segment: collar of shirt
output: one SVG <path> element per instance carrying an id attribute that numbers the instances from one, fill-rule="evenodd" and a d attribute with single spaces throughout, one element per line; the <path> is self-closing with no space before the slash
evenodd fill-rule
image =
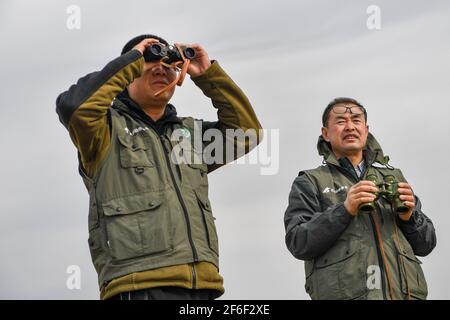
<path id="1" fill-rule="evenodd" d="M 359 178 L 360 177 L 361 177 L 365 171 L 366 167 L 365 161 L 363 159 L 358 165 L 354 167 L 355 170 Z"/>

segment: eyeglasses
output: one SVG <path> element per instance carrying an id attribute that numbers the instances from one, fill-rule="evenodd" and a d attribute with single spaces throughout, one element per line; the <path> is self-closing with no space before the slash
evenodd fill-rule
<path id="1" fill-rule="evenodd" d="M 353 106 L 349 107 L 345 106 L 334 106 L 332 109 L 333 112 L 337 114 L 345 114 L 348 110 L 350 114 L 354 114 L 358 115 L 360 114 L 364 114 L 364 108 L 359 106 Z"/>

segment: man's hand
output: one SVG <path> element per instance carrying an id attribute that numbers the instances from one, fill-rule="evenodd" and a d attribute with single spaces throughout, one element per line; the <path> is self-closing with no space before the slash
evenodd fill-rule
<path id="1" fill-rule="evenodd" d="M 206 51 L 203 47 L 198 44 L 192 44 L 188 45 L 184 44 L 178 44 L 176 45 L 190 47 L 194 49 L 195 49 L 196 53 L 195 57 L 191 61 L 189 66 L 187 72 L 191 77 L 191 78 L 199 76 L 203 74 L 211 65 L 211 64 L 210 60 Z"/>
<path id="2" fill-rule="evenodd" d="M 378 189 L 373 182 L 369 181 L 360 181 L 360 182 L 352 186 L 347 193 L 347 197 L 344 203 L 346 209 L 352 216 L 356 216 L 358 213 L 359 206 L 364 203 L 371 202 L 376 199 L 375 192 L 378 192 Z"/>
<path id="3" fill-rule="evenodd" d="M 151 45 L 157 43 L 159 43 L 159 40 L 151 38 L 147 38 L 142 41 L 134 47 L 132 48 L 141 52 L 141 54 L 144 54 L 145 49 Z"/>
<path id="4" fill-rule="evenodd" d="M 412 188 L 408 183 L 398 183 L 398 192 L 400 195 L 399 197 L 410 210 L 408 212 L 399 215 L 399 218 L 404 221 L 408 221 L 411 217 L 415 207 L 415 200 Z"/>

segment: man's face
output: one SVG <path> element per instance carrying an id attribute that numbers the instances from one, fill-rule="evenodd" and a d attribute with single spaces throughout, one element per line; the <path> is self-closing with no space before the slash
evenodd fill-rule
<path id="1" fill-rule="evenodd" d="M 175 86 L 155 97 L 155 93 L 163 89 L 176 79 L 177 73 L 175 70 L 164 67 L 157 62 L 145 62 L 144 69 L 141 76 L 133 81 L 128 87 L 131 96 L 137 98 L 137 102 L 144 103 L 147 105 L 152 105 L 167 104 L 173 95 L 175 90 Z"/>
<path id="2" fill-rule="evenodd" d="M 354 104 L 350 103 L 339 103 L 334 106 L 329 115 L 327 126 L 322 128 L 322 135 L 325 140 L 331 144 L 333 151 L 338 158 L 353 155 L 362 152 L 366 144 L 368 133 L 368 128 L 362 109 Z M 350 109 L 346 109 L 342 107 L 352 108 L 351 111 L 359 113 L 360 114 L 350 113 Z"/>

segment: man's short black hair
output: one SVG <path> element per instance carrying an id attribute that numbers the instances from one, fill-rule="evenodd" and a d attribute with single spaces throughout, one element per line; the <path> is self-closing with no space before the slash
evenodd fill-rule
<path id="1" fill-rule="evenodd" d="M 322 120 L 323 127 L 326 127 L 329 117 L 331 110 L 336 104 L 345 103 L 350 103 L 354 104 L 363 108 L 365 120 L 367 121 L 367 114 L 366 110 L 363 105 L 356 100 L 352 98 L 344 97 L 339 97 L 334 99 L 328 104 L 323 113 Z"/>
<path id="2" fill-rule="evenodd" d="M 144 34 L 135 37 L 127 42 L 126 44 L 123 48 L 121 54 L 122 55 L 130 51 L 138 44 L 145 39 L 149 38 L 153 38 L 158 40 L 162 43 L 166 45 L 168 45 L 168 42 L 164 39 L 158 36 L 150 34 Z"/>

